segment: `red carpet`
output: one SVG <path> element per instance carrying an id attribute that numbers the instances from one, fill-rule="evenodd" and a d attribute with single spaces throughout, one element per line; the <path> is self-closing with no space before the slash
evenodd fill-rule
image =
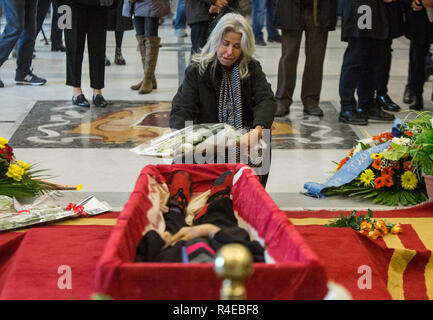
<path id="1" fill-rule="evenodd" d="M 287 215 L 325 266 L 328 278 L 346 287 L 355 299 L 433 299 L 433 259 L 431 255 L 433 244 L 433 202 L 413 208 L 401 210 L 374 212 L 374 218 L 384 218 L 392 223 L 400 222 L 403 226 L 403 233 L 397 236 L 389 235 L 382 239 L 372 240 L 352 230 L 344 228 L 326 228 L 322 225 L 341 213 L 346 215 L 350 212 L 330 211 L 307 211 L 287 212 Z M 109 213 L 95 217 L 71 220 L 55 225 L 38 227 L 19 232 L 0 233 L 0 299 L 89 299 L 92 293 L 95 267 L 119 213 Z M 71 289 L 59 289 L 58 282 L 63 275 L 58 273 L 59 267 L 64 265 L 71 267 Z M 359 266 L 369 266 L 371 270 L 371 289 L 360 289 L 357 282 L 365 273 L 358 273 Z"/>
<path id="2" fill-rule="evenodd" d="M 433 202 L 407 209 L 388 211 L 375 211 L 373 219 L 384 219 L 393 223 L 401 223 L 403 227 L 403 233 L 396 235 L 389 234 L 383 238 L 372 240 L 349 228 L 332 228 L 322 226 L 341 214 L 348 215 L 350 211 L 300 211 L 286 212 L 289 218 L 325 266 L 328 278 L 344 286 L 352 295 L 354 299 L 433 299 L 433 260 L 431 253 L 433 246 Z M 368 266 L 371 270 L 371 289 L 358 287 L 358 281 L 366 272 L 357 273 L 359 266 Z M 365 211 L 359 211 L 358 214 L 366 215 Z"/>

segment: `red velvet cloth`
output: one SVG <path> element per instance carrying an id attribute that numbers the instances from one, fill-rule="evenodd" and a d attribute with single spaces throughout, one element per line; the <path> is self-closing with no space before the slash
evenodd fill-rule
<path id="1" fill-rule="evenodd" d="M 108 294 L 116 299 L 218 299 L 222 281 L 215 274 L 212 264 L 144 263 L 133 263 L 137 245 L 141 238 L 143 231 L 148 224 L 147 211 L 153 204 L 147 196 L 149 194 L 148 177 L 153 176 L 159 182 L 167 181 L 176 170 L 183 170 L 189 172 L 192 179 L 194 192 L 207 190 L 218 176 L 229 169 L 238 170 L 245 168 L 241 176 L 232 189 L 234 207 L 241 218 L 252 226 L 266 243 L 268 253 L 275 260 L 275 264 L 255 263 L 253 275 L 245 282 L 249 299 L 322 299 L 327 291 L 327 280 L 324 269 L 315 255 L 260 184 L 256 175 L 247 167 L 243 165 L 218 164 L 212 165 L 166 165 L 148 166 L 143 169 L 128 202 L 119 217 L 118 222 L 112 232 L 96 269 L 95 292 Z"/>

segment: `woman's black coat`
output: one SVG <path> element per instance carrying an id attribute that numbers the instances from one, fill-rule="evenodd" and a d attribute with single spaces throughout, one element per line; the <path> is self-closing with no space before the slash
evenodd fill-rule
<path id="1" fill-rule="evenodd" d="M 433 24 L 428 19 L 427 14 L 425 9 L 419 11 L 415 11 L 411 8 L 410 1 L 404 0 L 403 8 L 404 8 L 405 21 L 404 25 L 405 29 L 405 36 L 410 40 L 416 43 L 421 44 L 426 44 L 433 43 Z"/>
<path id="2" fill-rule="evenodd" d="M 196 124 L 205 123 L 218 123 L 218 111 L 221 77 L 222 79 L 222 72 L 220 64 L 216 67 L 215 77 L 208 66 L 202 77 L 199 73 L 199 64 L 193 63 L 185 70 L 185 78 L 172 102 L 172 110 L 170 116 L 170 127 L 174 129 L 180 129 L 185 127 L 185 121 L 192 121 Z M 259 62 L 255 60 L 251 60 L 248 65 L 249 73 L 247 78 L 241 80 L 241 88 L 243 112 L 243 125 L 247 127 L 253 128 L 257 125 L 261 125 L 265 128 L 271 128 L 276 110 L 276 102 L 270 85 L 267 81 Z"/>
<path id="3" fill-rule="evenodd" d="M 352 37 L 356 38 L 387 39 L 392 39 L 403 35 L 403 15 L 400 1 L 394 1 L 391 3 L 386 3 L 382 0 L 344 0 L 342 20 L 342 40 L 345 41 Z M 365 11 L 362 10 L 362 6 L 368 6 L 371 10 L 371 29 L 360 29 L 357 22 L 365 15 Z"/>
<path id="4" fill-rule="evenodd" d="M 274 20 L 274 26 L 283 30 L 302 30 L 301 15 L 301 1 L 305 0 L 278 0 L 276 12 Z M 313 10 L 313 17 L 315 17 L 315 22 L 318 27 L 325 29 L 329 31 L 335 30 L 337 19 L 338 0 L 317 0 L 317 10 Z"/>

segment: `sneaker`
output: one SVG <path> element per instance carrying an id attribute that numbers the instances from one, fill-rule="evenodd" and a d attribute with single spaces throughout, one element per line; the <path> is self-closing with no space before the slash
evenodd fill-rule
<path id="1" fill-rule="evenodd" d="M 172 206 L 180 208 L 185 215 L 186 213 L 186 209 L 190 200 L 192 192 L 192 181 L 190 176 L 187 172 L 183 171 L 176 171 L 172 176 L 169 181 L 168 186 L 170 194 L 168 201 L 167 206 L 172 207 Z"/>
<path id="2" fill-rule="evenodd" d="M 15 80 L 16 84 L 22 85 L 26 85 L 39 86 L 43 85 L 48 81 L 45 79 L 41 78 L 37 76 L 32 73 L 30 73 L 22 79 L 16 78 Z"/>
<path id="3" fill-rule="evenodd" d="M 263 38 L 258 38 L 255 40 L 255 44 L 259 46 L 265 46 L 267 45 Z"/>
<path id="4" fill-rule="evenodd" d="M 175 37 L 176 37 L 180 38 L 187 37 L 187 33 L 186 33 L 185 29 L 175 29 L 174 33 Z"/>

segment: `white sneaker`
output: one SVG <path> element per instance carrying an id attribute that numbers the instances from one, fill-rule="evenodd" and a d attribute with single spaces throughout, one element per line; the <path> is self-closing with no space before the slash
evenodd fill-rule
<path id="1" fill-rule="evenodd" d="M 187 33 L 186 33 L 185 29 L 175 29 L 174 35 L 179 38 L 187 37 Z"/>

